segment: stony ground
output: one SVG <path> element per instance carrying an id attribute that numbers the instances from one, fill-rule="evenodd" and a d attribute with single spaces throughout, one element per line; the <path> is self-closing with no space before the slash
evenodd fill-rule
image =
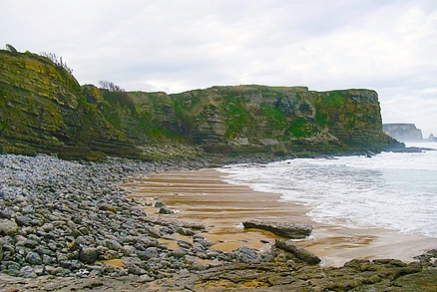
<path id="1" fill-rule="evenodd" d="M 155 218 L 143 213 L 139 203 L 125 199 L 125 192 L 117 186 L 128 176 L 142 173 L 159 172 L 177 168 L 201 168 L 209 163 L 205 161 L 169 163 L 144 163 L 115 159 L 102 164 L 66 162 L 49 156 L 30 157 L 11 155 L 1 155 L 0 163 L 0 291 L 211 291 L 252 289 L 284 291 L 437 291 L 437 255 L 435 251 L 421 257 L 419 262 L 407 264 L 395 260 L 367 261 L 353 261 L 340 268 L 321 268 L 294 250 L 292 242 L 279 242 L 268 252 L 260 254 L 255 250 L 243 247 L 233 252 L 223 253 L 210 248 L 214 243 L 207 241 L 197 233 L 204 227 L 173 220 L 171 214 Z M 175 241 L 177 248 L 169 249 L 161 240 Z M 161 213 L 172 213 L 157 201 Z M 178 240 L 178 235 L 183 235 L 190 240 Z"/>

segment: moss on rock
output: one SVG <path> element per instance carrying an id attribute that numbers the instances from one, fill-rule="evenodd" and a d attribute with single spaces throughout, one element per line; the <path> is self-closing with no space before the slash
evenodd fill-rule
<path id="1" fill-rule="evenodd" d="M 379 151 L 396 142 L 383 133 L 379 103 L 375 91 L 362 89 L 340 90 L 328 92 L 314 92 L 305 87 L 270 87 L 257 85 L 216 87 L 169 95 L 162 92 L 147 93 L 143 92 L 121 92 L 104 90 L 91 85 L 80 86 L 75 78 L 66 70 L 45 57 L 27 52 L 23 53 L 0 50 L 0 147 L 2 152 L 27 154 L 47 153 L 73 159 L 99 160 L 108 155 L 145 159 L 162 159 L 165 155 L 153 155 L 143 149 L 164 148 L 159 146 L 180 144 L 195 149 L 199 146 L 208 152 L 235 153 L 273 152 L 282 155 L 293 153 L 324 153 L 346 151 Z"/>

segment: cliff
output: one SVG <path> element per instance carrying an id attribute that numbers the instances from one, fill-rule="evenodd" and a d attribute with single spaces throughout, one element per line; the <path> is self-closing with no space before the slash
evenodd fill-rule
<path id="1" fill-rule="evenodd" d="M 383 127 L 383 131 L 389 135 L 390 136 L 398 140 L 398 141 L 407 142 L 412 142 L 414 141 L 419 142 L 423 141 L 422 133 L 420 129 L 416 128 L 415 124 L 399 123 L 395 123 L 391 124 L 384 124 Z"/>
<path id="2" fill-rule="evenodd" d="M 92 85 L 80 86 L 77 81 L 67 70 L 44 57 L 30 53 L 18 53 L 1 50 L 0 55 L 0 151 L 4 153 L 19 153 L 26 154 L 45 153 L 54 154 L 67 159 L 98 159 L 107 155 L 154 160 L 172 157 L 187 158 L 195 156 L 200 148 L 208 152 L 232 154 L 245 153 L 273 153 L 280 155 L 295 153 L 334 153 L 352 151 L 380 151 L 397 143 L 382 131 L 380 108 L 376 92 L 371 90 L 357 89 L 322 92 L 309 91 L 307 87 L 271 87 L 254 85 L 230 87 L 215 87 L 176 94 L 133 92 L 116 92 L 100 89 Z"/>
<path id="3" fill-rule="evenodd" d="M 380 109 L 376 91 L 357 89 L 322 92 L 309 91 L 307 87 L 272 87 L 253 85 L 231 87 L 214 87 L 204 90 L 197 90 L 171 96 L 177 109 L 178 119 L 185 127 L 186 131 L 179 132 L 211 152 L 225 152 L 272 151 L 279 154 L 283 153 L 309 151 L 321 152 L 338 151 L 361 151 L 366 150 L 379 151 L 394 142 L 382 132 Z"/>

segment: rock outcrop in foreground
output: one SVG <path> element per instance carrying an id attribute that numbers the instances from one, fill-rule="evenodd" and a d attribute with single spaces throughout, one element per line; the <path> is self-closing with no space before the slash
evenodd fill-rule
<path id="1" fill-rule="evenodd" d="M 318 153 L 360 152 L 369 151 L 378 152 L 398 143 L 383 132 L 377 94 L 374 90 L 357 89 L 316 92 L 304 87 L 272 87 L 253 85 L 229 87 L 216 87 L 177 94 L 111 91 L 100 89 L 92 85 L 80 86 L 75 78 L 66 70 L 45 57 L 30 53 L 20 53 L 0 50 L 0 152 L 31 155 L 38 153 L 55 154 L 62 158 L 71 159 L 100 160 L 106 156 L 113 156 L 154 160 L 182 157 L 187 158 L 194 157 L 203 151 L 228 154 L 249 153 L 272 153 L 278 155 Z"/>

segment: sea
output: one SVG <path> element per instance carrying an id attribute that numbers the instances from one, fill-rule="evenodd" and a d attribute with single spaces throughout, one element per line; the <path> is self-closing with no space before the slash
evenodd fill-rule
<path id="1" fill-rule="evenodd" d="M 281 202 L 293 202 L 307 206 L 311 208 L 307 215 L 317 222 L 352 228 L 383 228 L 389 230 L 395 230 L 401 233 L 414 234 L 437 239 L 437 143 L 407 143 L 408 146 L 431 148 L 436 151 L 429 150 L 418 153 L 401 153 L 383 152 L 372 157 L 360 156 L 346 156 L 323 158 L 301 158 L 271 163 L 264 165 L 248 165 L 244 164 L 229 166 L 219 170 L 226 174 L 226 181 L 232 184 L 245 185 L 257 191 L 279 193 Z"/>

